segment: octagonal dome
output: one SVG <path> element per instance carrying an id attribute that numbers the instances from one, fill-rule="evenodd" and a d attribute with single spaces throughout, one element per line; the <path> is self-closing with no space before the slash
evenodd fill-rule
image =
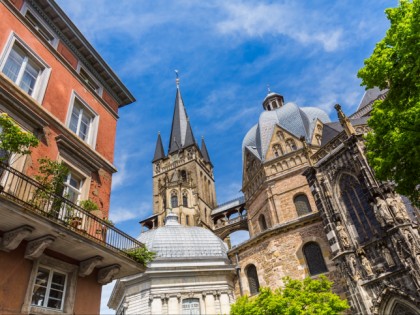
<path id="1" fill-rule="evenodd" d="M 178 218 L 176 214 L 170 213 L 166 218 L 166 222 L 165 226 L 142 233 L 137 239 L 146 245 L 148 249 L 156 253 L 156 259 L 163 258 L 172 258 L 187 259 L 192 258 L 196 259 L 205 258 L 218 258 L 227 259 L 227 252 L 228 248 L 224 242 L 209 230 L 204 228 L 198 227 L 183 226 L 178 223 Z"/>
<path id="2" fill-rule="evenodd" d="M 261 113 L 258 123 L 249 130 L 243 140 L 242 146 L 243 154 L 246 148 L 251 152 L 259 159 L 263 161 L 268 149 L 269 144 L 276 124 L 298 138 L 303 136 L 309 144 L 310 143 L 315 127 L 317 118 L 324 123 L 331 122 L 326 112 L 316 107 L 300 107 L 294 103 L 290 102 L 281 107 L 273 110 L 266 110 Z"/>

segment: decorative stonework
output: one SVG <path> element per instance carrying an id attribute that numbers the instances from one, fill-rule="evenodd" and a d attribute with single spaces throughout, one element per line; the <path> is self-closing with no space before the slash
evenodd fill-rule
<path id="1" fill-rule="evenodd" d="M 103 257 L 99 256 L 95 256 L 93 257 L 88 259 L 81 262 L 80 264 L 79 271 L 79 275 L 80 277 L 84 277 L 90 275 L 93 271 L 95 267 L 103 261 Z"/>
<path id="2" fill-rule="evenodd" d="M 39 258 L 42 254 L 45 249 L 46 248 L 52 243 L 55 241 L 55 237 L 51 235 L 47 235 L 42 237 L 29 242 L 28 242 L 25 253 L 24 257 L 27 259 L 31 259 L 31 260 Z"/>
<path id="3" fill-rule="evenodd" d="M 117 264 L 102 268 L 99 270 L 97 280 L 99 284 L 104 284 L 102 285 L 109 283 L 113 280 L 115 275 L 119 273 L 121 266 Z"/>
<path id="4" fill-rule="evenodd" d="M 4 251 L 8 252 L 15 249 L 20 245 L 21 241 L 31 234 L 34 230 L 33 226 L 25 225 L 4 233 L 2 238 L 0 238 L 0 249 Z"/>

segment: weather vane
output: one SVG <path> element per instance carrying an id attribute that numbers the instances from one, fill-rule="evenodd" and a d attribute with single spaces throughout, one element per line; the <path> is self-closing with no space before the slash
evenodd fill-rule
<path id="1" fill-rule="evenodd" d="M 179 71 L 178 70 L 174 70 L 176 75 L 176 84 L 178 88 L 179 86 L 179 81 L 180 83 L 179 76 Z"/>
<path id="2" fill-rule="evenodd" d="M 267 83 L 267 90 L 269 94 L 271 92 L 270 87 L 269 83 L 268 85 Z"/>

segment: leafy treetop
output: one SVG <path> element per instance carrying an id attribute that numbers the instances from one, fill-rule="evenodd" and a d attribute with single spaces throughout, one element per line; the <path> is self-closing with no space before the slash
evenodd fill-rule
<path id="1" fill-rule="evenodd" d="M 347 301 L 342 299 L 331 291 L 332 283 L 324 275 L 315 280 L 310 278 L 302 280 L 293 280 L 288 277 L 284 278 L 285 287 L 277 289 L 274 291 L 268 288 L 261 288 L 258 296 L 249 298 L 248 296 L 240 297 L 231 307 L 230 315 L 326 315 L 336 315 L 349 308 Z"/>
<path id="2" fill-rule="evenodd" d="M 391 25 L 384 38 L 377 43 L 373 53 L 364 63 L 364 67 L 358 71 L 358 75 L 362 80 L 362 84 L 367 88 L 378 87 L 382 89 L 389 89 L 386 99 L 375 101 L 368 124 L 373 130 L 367 137 L 367 155 L 369 162 L 372 166 L 378 179 L 395 181 L 396 191 L 409 197 L 413 203 L 419 205 L 420 192 L 419 188 L 420 178 L 420 27 L 420 0 L 401 0 L 399 6 L 385 11 Z"/>
<path id="3" fill-rule="evenodd" d="M 24 131 L 20 128 L 12 118 L 5 113 L 1 113 L 0 116 L 0 149 L 4 150 L 6 156 L 0 157 L 0 160 L 4 161 L 8 161 L 12 153 L 25 155 L 31 153 L 30 147 L 38 147 L 39 141 L 32 133 Z"/>

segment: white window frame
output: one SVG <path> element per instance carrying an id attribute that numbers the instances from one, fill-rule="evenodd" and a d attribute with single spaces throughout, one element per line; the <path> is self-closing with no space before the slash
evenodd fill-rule
<path id="1" fill-rule="evenodd" d="M 78 266 L 48 256 L 44 254 L 32 263 L 32 269 L 25 296 L 25 301 L 21 309 L 22 314 L 52 314 L 56 315 L 61 313 L 72 314 L 73 311 L 76 293 L 76 287 L 78 275 Z M 37 274 L 39 267 L 55 271 L 66 275 L 65 291 L 63 295 L 62 310 L 57 309 L 32 305 L 32 297 Z"/>
<path id="2" fill-rule="evenodd" d="M 99 123 L 99 115 L 73 90 L 71 97 L 67 115 L 66 124 L 67 128 L 73 133 L 82 141 L 86 143 L 93 148 L 95 148 L 97 136 L 97 132 Z M 79 135 L 70 129 L 70 124 L 74 106 L 77 101 L 82 107 L 83 111 L 86 110 L 89 115 L 92 116 L 88 133 L 86 141 L 79 137 Z"/>
<path id="3" fill-rule="evenodd" d="M 59 270 L 52 268 L 47 266 L 39 265 L 37 269 L 37 274 L 40 269 L 48 270 L 49 274 L 46 287 L 46 291 L 44 299 L 44 305 L 40 305 L 32 304 L 32 300 L 34 293 L 36 282 L 37 277 L 35 277 L 35 281 L 32 287 L 32 289 L 31 306 L 35 306 L 49 309 L 54 310 L 58 310 L 62 311 L 64 307 L 65 300 L 66 294 L 66 289 L 68 278 L 68 274 Z M 65 276 L 65 280 L 64 282 L 61 303 L 61 307 L 59 308 L 53 308 L 46 306 L 47 305 L 50 298 L 51 288 L 52 284 L 52 280 L 54 273 L 60 274 Z"/>
<path id="4" fill-rule="evenodd" d="M 99 95 L 100 96 L 102 96 L 103 92 L 103 87 L 99 82 L 86 67 L 82 66 L 80 60 L 77 66 L 77 71 L 80 76 L 81 80 L 91 88 L 95 91 L 95 93 Z M 85 72 L 86 76 L 88 77 L 88 81 L 92 81 L 96 86 L 97 84 L 97 88 L 93 88 L 89 83 L 84 80 L 82 76 L 81 71 Z"/>
<path id="5" fill-rule="evenodd" d="M 18 84 L 7 77 L 3 72 L 6 62 L 11 52 L 13 47 L 16 45 L 27 55 L 30 60 L 38 65 L 41 69 L 40 73 L 37 78 L 32 94 L 28 94 L 25 90 L 25 93 L 33 98 L 40 103 L 42 103 L 46 90 L 51 71 L 51 67 L 46 63 L 22 40 L 12 31 L 1 54 L 0 61 L 0 71 L 1 75 L 11 81 L 20 89 L 21 89 Z"/>
<path id="6" fill-rule="evenodd" d="M 21 12 L 25 19 L 28 20 L 26 16 L 28 10 L 40 25 L 41 27 L 45 29 L 45 31 L 54 39 L 50 40 L 46 39 L 54 48 L 57 48 L 58 44 L 58 37 L 56 33 L 52 30 L 50 26 L 48 26 L 39 14 L 26 2 L 25 1 L 21 9 Z M 35 30 L 36 28 L 41 37 L 45 38 L 41 31 L 39 29 L 38 31 L 39 26 L 34 26 Z"/>
<path id="7" fill-rule="evenodd" d="M 85 178 L 84 176 L 80 176 L 77 172 L 75 172 L 71 169 L 70 169 L 68 174 L 63 184 L 64 184 L 64 189 L 63 193 L 65 197 L 69 190 L 71 190 L 77 192 L 78 196 L 77 200 L 74 201 L 70 200 L 76 204 L 79 204 L 79 201 L 82 200 L 83 194 L 83 190 L 84 186 Z M 70 179 L 73 178 L 77 181 L 79 182 L 79 190 L 74 187 L 70 185 Z"/>

